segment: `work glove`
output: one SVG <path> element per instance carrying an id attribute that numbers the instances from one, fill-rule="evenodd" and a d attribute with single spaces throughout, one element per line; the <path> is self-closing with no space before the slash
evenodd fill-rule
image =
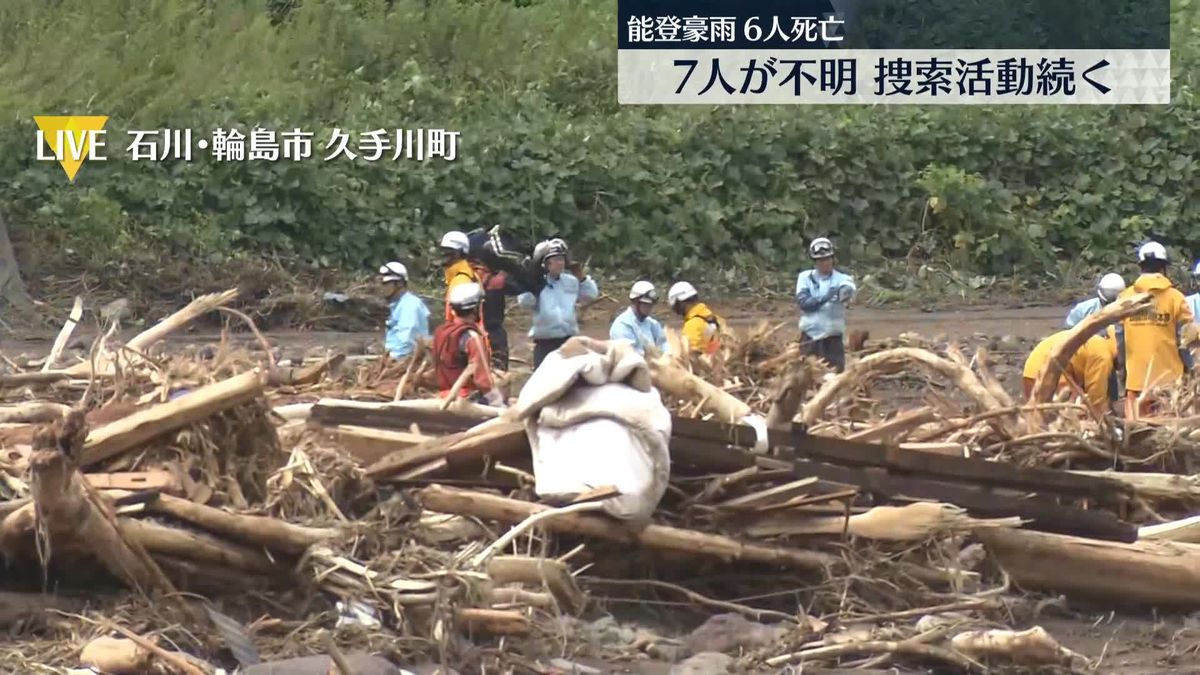
<path id="1" fill-rule="evenodd" d="M 853 298 L 853 290 L 848 286 L 842 286 L 838 288 L 837 297 L 838 301 L 842 303 L 847 303 Z"/>

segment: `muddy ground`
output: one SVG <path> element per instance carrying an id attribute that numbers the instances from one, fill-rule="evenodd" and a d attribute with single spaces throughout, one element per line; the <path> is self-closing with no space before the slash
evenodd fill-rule
<path id="1" fill-rule="evenodd" d="M 1125 675 L 1147 675 L 1161 673 L 1200 673 L 1200 615 L 1172 614 L 1082 606 L 1047 597 L 1041 614 L 1035 620 L 1067 647 L 1101 662 L 1095 672 Z M 1033 341 L 1061 328 L 1068 307 L 967 308 L 929 312 L 916 310 L 855 308 L 849 313 L 850 328 L 868 330 L 872 340 L 894 337 L 906 332 L 961 341 L 964 345 L 987 344 L 1001 365 L 997 373 L 1013 392 L 1019 391 L 1019 367 Z M 379 352 L 380 332 L 293 331 L 269 331 L 266 336 L 288 358 L 333 349 L 355 354 Z M 727 300 L 710 303 L 732 326 L 744 329 L 765 320 L 773 324 L 787 321 L 779 334 L 793 339 L 798 333 L 794 308 L 787 303 L 753 303 Z M 651 618 L 648 608 L 614 606 L 607 608 L 624 620 L 643 618 L 663 631 L 661 635 L 684 635 L 704 618 L 693 611 L 683 610 L 665 625 Z M 27 334 L 0 340 L 0 349 L 6 357 L 26 356 L 39 359 L 48 351 L 55 332 L 49 329 L 43 334 Z M 582 327 L 585 335 L 606 338 L 610 320 L 625 307 L 622 303 L 606 298 L 585 311 Z M 515 359 L 529 359 L 532 351 L 526 333 L 529 323 L 528 313 L 514 306 L 510 311 L 510 335 Z M 218 340 L 219 334 L 211 324 L 170 337 L 169 344 L 176 347 Z M 669 664 L 630 663 L 626 664 L 592 664 L 610 672 L 669 673 Z M 678 327 L 678 320 L 661 304 L 656 315 L 668 325 Z M 88 344 L 95 331 L 84 323 L 78 335 Z M 236 334 L 237 340 L 254 340 L 247 331 Z M 435 317 L 441 309 L 431 305 Z M 139 331 L 131 329 L 122 332 L 132 335 Z M 1017 627 L 1032 625 L 1028 620 Z"/>

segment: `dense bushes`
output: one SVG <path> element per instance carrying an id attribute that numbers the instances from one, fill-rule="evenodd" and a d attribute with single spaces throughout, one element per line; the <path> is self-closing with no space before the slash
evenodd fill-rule
<path id="1" fill-rule="evenodd" d="M 1198 237 L 1200 121 L 1192 77 L 1198 36 L 1189 5 L 1177 3 L 1175 104 L 1169 107 L 855 108 L 622 108 L 615 103 L 615 2 L 596 0 L 555 3 L 304 0 L 297 2 L 182 0 L 9 0 L 0 7 L 0 40 L 8 51 L 0 76 L 0 203 L 19 227 L 65 229 L 103 257 L 122 247 L 155 245 L 192 260 L 266 251 L 295 254 L 328 266 L 366 267 L 391 254 L 415 260 L 444 229 L 501 222 L 530 237 L 560 230 L 592 255 L 593 264 L 698 273 L 749 265 L 793 269 L 809 237 L 829 232 L 857 262 L 902 256 L 948 257 L 970 270 L 991 274 L 1044 271 L 1065 257 L 1096 264 L 1128 259 L 1130 245 L 1151 233 L 1190 249 Z M 192 163 L 131 163 L 124 151 L 126 129 L 239 127 L 245 134 L 255 125 L 317 132 L 311 159 L 298 163 L 214 162 L 202 152 Z M 463 132 L 459 159 L 454 163 L 324 160 L 324 142 L 331 127 L 357 131 L 402 127 L 441 127 Z M 85 164 L 73 186 L 56 164 L 33 162 L 34 114 L 109 114 L 110 162 Z"/>

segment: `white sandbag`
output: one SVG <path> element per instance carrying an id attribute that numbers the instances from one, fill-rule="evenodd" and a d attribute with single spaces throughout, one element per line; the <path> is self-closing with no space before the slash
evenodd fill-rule
<path id="1" fill-rule="evenodd" d="M 536 493 L 543 498 L 566 501 L 585 491 L 607 485 L 615 486 L 622 495 L 602 501 L 603 509 L 612 516 L 645 525 L 667 489 L 670 467 L 668 446 L 671 432 L 671 417 L 658 392 L 651 386 L 648 365 L 627 343 L 574 338 L 546 358 L 522 390 L 516 405 L 505 417 L 524 420 L 533 455 Z"/>
<path id="2" fill-rule="evenodd" d="M 666 490 L 670 471 L 669 449 L 671 418 L 656 390 L 640 392 L 622 384 L 605 384 L 597 387 L 579 386 L 555 403 L 542 409 L 530 437 L 537 494 L 548 499 L 568 500 L 579 493 L 605 485 L 613 485 L 622 494 L 604 501 L 604 510 L 615 517 L 643 523 L 647 522 Z"/>

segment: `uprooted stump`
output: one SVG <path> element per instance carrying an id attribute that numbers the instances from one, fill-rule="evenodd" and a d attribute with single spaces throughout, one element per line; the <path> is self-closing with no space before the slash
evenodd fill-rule
<path id="1" fill-rule="evenodd" d="M 125 538 L 112 511 L 87 483 L 77 468 L 88 430 L 83 411 L 74 410 L 63 419 L 41 428 L 34 434 L 31 461 L 32 482 L 31 489 L 39 528 L 43 537 L 47 560 L 58 546 L 91 553 L 110 574 L 134 588 L 146 592 L 156 591 L 170 593 L 174 588 L 158 566 L 140 545 Z"/>

